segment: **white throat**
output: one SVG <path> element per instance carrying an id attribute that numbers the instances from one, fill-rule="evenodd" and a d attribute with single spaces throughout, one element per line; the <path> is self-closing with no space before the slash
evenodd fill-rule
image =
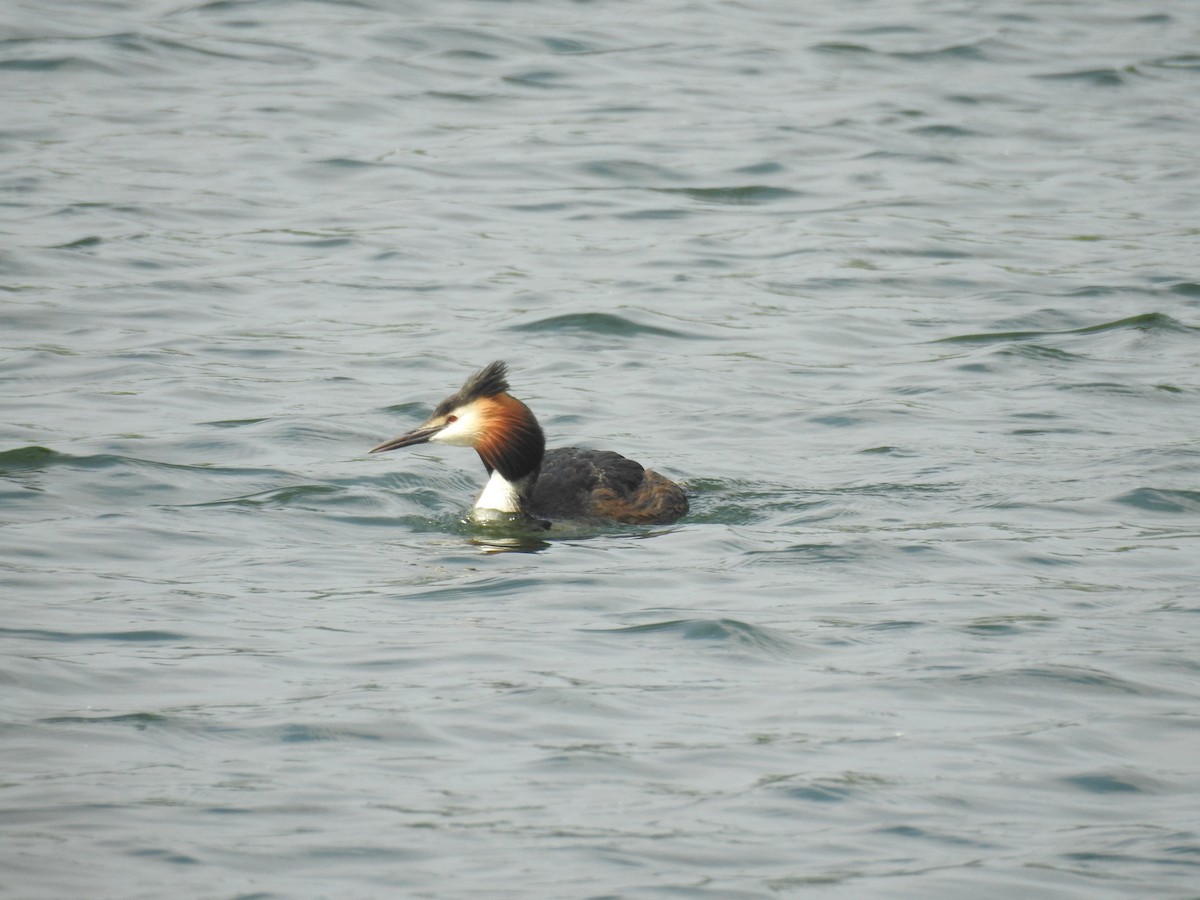
<path id="1" fill-rule="evenodd" d="M 520 491 L 518 485 L 505 479 L 498 471 L 493 471 L 487 483 L 475 503 L 474 509 L 513 514 L 522 512 Z"/>

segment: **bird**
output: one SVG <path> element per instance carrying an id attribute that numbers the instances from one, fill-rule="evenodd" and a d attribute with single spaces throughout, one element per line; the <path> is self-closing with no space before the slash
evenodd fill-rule
<path id="1" fill-rule="evenodd" d="M 509 393 L 507 363 L 496 360 L 469 377 L 459 390 L 438 404 L 427 420 L 416 429 L 372 447 L 369 453 L 380 453 L 427 442 L 475 448 L 489 477 L 471 512 L 471 519 L 485 522 L 500 519 L 527 518 L 546 527 L 554 520 L 597 520 L 627 524 L 667 524 L 686 515 L 690 506 L 682 486 L 614 451 L 569 447 L 546 450 L 544 432 L 529 407 Z"/>

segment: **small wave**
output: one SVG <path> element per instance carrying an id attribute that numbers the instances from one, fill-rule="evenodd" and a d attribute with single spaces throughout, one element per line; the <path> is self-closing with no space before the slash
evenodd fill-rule
<path id="1" fill-rule="evenodd" d="M 220 428 L 234 428 L 259 424 L 270 420 L 265 417 L 259 417 L 257 418 L 221 420 L 216 420 L 199 423 L 203 425 Z"/>
<path id="2" fill-rule="evenodd" d="M 1113 498 L 1115 502 L 1141 509 L 1158 512 L 1181 513 L 1200 513 L 1200 491 L 1172 489 L 1139 488 Z"/>
<path id="3" fill-rule="evenodd" d="M 760 205 L 778 200 L 802 196 L 799 192 L 784 188 L 762 185 L 746 185 L 739 186 L 708 188 L 651 188 L 656 193 L 680 195 L 702 202 L 715 204 L 745 206 Z"/>
<path id="4" fill-rule="evenodd" d="M 0 452 L 0 476 L 42 471 L 58 467 L 93 470 L 121 467 L 156 469 L 202 473 L 207 476 L 219 475 L 260 476 L 281 474 L 278 470 L 259 468 L 242 468 L 170 463 L 144 458 L 110 454 L 75 455 L 52 450 L 37 444 Z"/>
<path id="5" fill-rule="evenodd" d="M 1080 666 L 1058 665 L 1049 665 L 1038 667 L 1023 667 L 989 672 L 965 674 L 957 679 L 964 682 L 986 682 L 995 686 L 1009 685 L 1046 691 L 1063 687 L 1115 694 L 1138 696 L 1148 694 L 1149 688 L 1100 670 Z"/>
<path id="6" fill-rule="evenodd" d="M 13 474 L 24 471 L 35 471 L 47 468 L 64 458 L 70 458 L 65 455 L 41 446 L 29 446 L 0 452 L 0 475 Z"/>
<path id="7" fill-rule="evenodd" d="M 152 630 L 119 631 L 111 632 L 69 632 L 41 629 L 22 629 L 0 628 L 0 635 L 66 643 L 91 641 L 146 642 L 166 642 L 188 640 L 187 636 L 175 632 Z"/>
<path id="8" fill-rule="evenodd" d="M 759 782 L 759 786 L 777 790 L 793 799 L 811 802 L 826 803 L 842 802 L 876 792 L 880 788 L 888 786 L 891 782 L 879 776 L 853 772 L 846 772 L 839 776 L 810 778 L 796 784 L 799 779 L 791 776 L 769 778 Z"/>
<path id="9" fill-rule="evenodd" d="M 585 164 L 580 168 L 588 174 L 628 185 L 653 186 L 664 181 L 683 181 L 683 176 L 679 173 L 662 166 L 653 165 L 637 160 L 619 160 L 597 160 Z"/>
<path id="10" fill-rule="evenodd" d="M 1200 70 L 1200 55 L 1189 54 L 1160 58 L 1149 61 L 1146 65 L 1158 68 L 1192 70 Z"/>
<path id="11" fill-rule="evenodd" d="M 981 617 L 974 619 L 962 626 L 962 630 L 969 633 L 989 635 L 1013 635 L 1026 633 L 1034 628 L 1043 628 L 1058 622 L 1057 617 L 1043 614 L 1007 614 Z"/>
<path id="12" fill-rule="evenodd" d="M 909 133 L 928 137 L 943 138 L 964 138 L 981 136 L 981 132 L 957 126 L 944 124 L 921 125 L 908 130 Z"/>
<path id="13" fill-rule="evenodd" d="M 0 60 L 0 71 L 6 70 L 29 71 L 41 72 L 66 70 L 73 71 L 113 74 L 116 70 L 97 61 L 78 56 L 70 56 L 29 58 L 23 59 Z"/>
<path id="14" fill-rule="evenodd" d="M 980 44 L 955 44 L 929 50 L 907 51 L 896 51 L 886 54 L 892 58 L 900 60 L 922 62 L 955 61 L 965 60 L 970 61 L 980 61 L 988 59 L 988 55 Z"/>
<path id="15" fill-rule="evenodd" d="M 198 507 L 220 507 L 224 506 L 245 507 L 288 507 L 301 505 L 305 501 L 311 498 L 340 493 L 341 489 L 330 485 L 307 484 L 303 485 L 293 485 L 257 492 L 242 496 L 193 504 Z"/>
<path id="16" fill-rule="evenodd" d="M 534 69 L 512 75 L 503 76 L 501 80 L 506 84 L 539 89 L 550 89 L 566 87 L 569 82 L 570 74 L 567 70 L 543 69 Z"/>
<path id="17" fill-rule="evenodd" d="M 861 547 L 851 544 L 843 544 L 828 542 L 801 542 L 778 548 L 746 551 L 745 556 L 751 561 L 762 560 L 769 564 L 791 567 L 799 563 L 852 563 L 863 559 L 866 555 Z"/>
<path id="18" fill-rule="evenodd" d="M 691 337 L 680 332 L 655 326 L 645 325 L 623 316 L 605 313 L 571 313 L 539 319 L 530 322 L 509 326 L 506 330 L 525 333 L 554 332 L 583 332 L 601 335 L 613 335 L 625 337 L 640 335 L 648 335 L 678 338 Z"/>
<path id="19" fill-rule="evenodd" d="M 751 651 L 757 654 L 794 654 L 800 650 L 800 646 L 791 636 L 772 628 L 752 625 L 738 620 L 723 618 L 719 619 L 682 619 L 651 623 L 612 629 L 584 629 L 591 631 L 622 635 L 664 634 L 678 637 L 684 640 L 716 642 Z"/>
<path id="20" fill-rule="evenodd" d="M 838 508 L 832 505 L 830 498 L 801 487 L 731 479 L 692 478 L 687 480 L 687 489 L 693 503 L 688 522 L 727 525 L 746 525 L 763 521 L 773 514 L 783 515 L 793 524 L 822 521 L 838 514 Z"/>
<path id="21" fill-rule="evenodd" d="M 1021 358 L 1041 361 L 1068 362 L 1080 361 L 1085 357 L 1058 348 L 1050 347 L 1036 343 L 1022 343 L 1011 347 L 1001 348 L 998 354 L 1002 356 L 1009 355 Z"/>
<path id="22" fill-rule="evenodd" d="M 389 167 L 376 161 L 356 159 L 348 157 L 332 157 L 315 161 L 314 165 L 327 169 L 339 169 L 348 170 L 386 168 Z"/>
<path id="23" fill-rule="evenodd" d="M 1070 776 L 1062 779 L 1063 783 L 1090 793 L 1101 794 L 1124 793 L 1143 793 L 1156 794 L 1161 792 L 1162 788 L 1161 784 L 1141 774 L 1128 772 L 1117 773 L 1104 771 Z"/>
<path id="24" fill-rule="evenodd" d="M 1075 81 L 1082 82 L 1099 87 L 1115 87 L 1124 85 L 1127 81 L 1130 74 L 1137 74 L 1136 69 L 1131 66 L 1121 70 L 1110 68 L 1103 68 L 1043 74 L 1033 76 L 1042 80 L 1067 81 Z"/>
<path id="25" fill-rule="evenodd" d="M 1198 330 L 1162 313 L 1146 313 L 1112 321 L 1074 329 L 1062 330 L 1016 331 L 974 333 L 937 339 L 930 343 L 961 343 L 982 344 L 998 342 L 1032 340 L 1058 335 L 1087 335 L 1115 331 L 1131 330 L 1152 333 L 1188 333 Z"/>
<path id="26" fill-rule="evenodd" d="M 140 712 L 111 715 L 83 716 L 78 715 L 49 717 L 39 720 L 45 724 L 120 725 L 131 725 L 140 730 L 144 730 L 152 726 L 164 726 L 174 723 L 172 717 L 154 713 Z"/>
<path id="27" fill-rule="evenodd" d="M 819 53 L 842 55 L 859 54 L 876 54 L 872 48 L 866 45 L 849 42 L 839 42 L 835 41 L 818 43 L 811 46 L 810 49 Z"/>
<path id="28" fill-rule="evenodd" d="M 72 250 L 79 249 L 89 249 L 100 245 L 104 243 L 104 239 L 98 236 L 90 235 L 62 244 L 52 245 L 52 249 Z"/>

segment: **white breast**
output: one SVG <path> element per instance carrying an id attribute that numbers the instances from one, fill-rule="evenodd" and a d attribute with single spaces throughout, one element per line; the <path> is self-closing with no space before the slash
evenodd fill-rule
<path id="1" fill-rule="evenodd" d="M 520 497 L 517 486 L 502 477 L 498 471 L 494 471 L 475 503 L 475 509 L 501 512 L 506 513 L 521 513 Z"/>

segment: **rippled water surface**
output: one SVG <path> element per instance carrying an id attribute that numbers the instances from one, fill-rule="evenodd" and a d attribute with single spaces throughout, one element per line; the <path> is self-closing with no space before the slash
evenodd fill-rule
<path id="1" fill-rule="evenodd" d="M 1200 876 L 1200 441 L 1200 8 L 1193 2 L 504 2 L 14 2 L 0 18 L 0 409 L 0 895 L 16 897 L 1021 897 L 1059 898 L 1196 897 Z M 421 446 L 369 458 L 367 448 L 418 423 L 469 371 L 502 358 L 554 443 L 616 448 L 689 485 L 692 514 L 670 527 L 601 528 L 515 541 L 461 521 L 485 475 L 472 452 Z"/>

